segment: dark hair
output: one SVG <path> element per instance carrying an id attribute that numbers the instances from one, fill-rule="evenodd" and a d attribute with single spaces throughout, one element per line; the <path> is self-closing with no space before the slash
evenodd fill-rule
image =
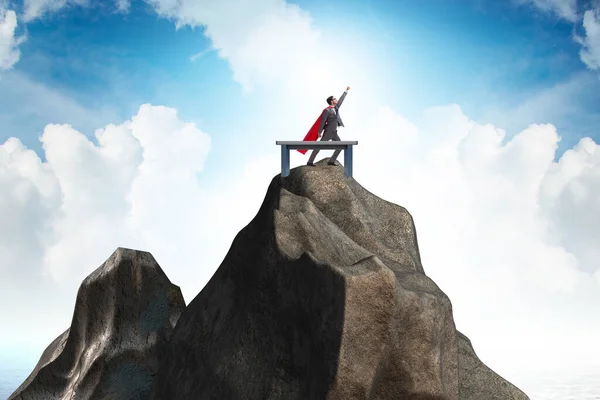
<path id="1" fill-rule="evenodd" d="M 326 100 L 329 105 L 331 105 L 333 100 L 334 96 L 329 96 Z"/>

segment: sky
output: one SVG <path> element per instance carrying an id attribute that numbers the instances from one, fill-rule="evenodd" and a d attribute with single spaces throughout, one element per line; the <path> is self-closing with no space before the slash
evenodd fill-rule
<path id="1" fill-rule="evenodd" d="M 340 111 L 346 126 L 339 133 L 343 140 L 359 140 L 354 156 L 354 178 L 372 193 L 407 208 L 414 218 L 425 271 L 451 299 L 457 328 L 469 337 L 482 361 L 519 386 L 526 370 L 599 368 L 600 351 L 600 147 L 600 1 L 555 0 L 440 0 L 406 1 L 344 0 L 291 2 L 282 0 L 118 0 L 99 3 L 86 0 L 0 0 L 0 318 L 9 329 L 0 329 L 0 361 L 33 367 L 44 348 L 70 325 L 78 285 L 119 246 L 150 251 L 174 284 L 178 284 L 189 303 L 217 270 L 234 237 L 256 214 L 272 178 L 280 172 L 280 154 L 275 140 L 301 140 L 331 95 L 340 96 L 347 85 L 352 87 Z M 309 157 L 293 151 L 292 167 L 304 164 Z"/>

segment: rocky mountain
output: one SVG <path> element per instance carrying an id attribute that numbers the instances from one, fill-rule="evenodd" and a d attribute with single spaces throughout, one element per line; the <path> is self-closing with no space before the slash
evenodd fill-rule
<path id="1" fill-rule="evenodd" d="M 163 359 L 165 346 L 169 340 L 176 322 L 185 307 L 185 303 L 179 287 L 172 284 L 150 253 L 119 248 L 97 269 L 82 282 L 78 292 L 71 326 L 47 347 L 33 371 L 25 381 L 11 396 L 9 400 L 91 399 L 106 400 L 136 400 L 147 399 L 153 378 Z"/>
<path id="2" fill-rule="evenodd" d="M 256 217 L 237 234 L 226 257 L 209 282 L 184 310 L 179 296 L 168 296 L 174 289 L 161 274 L 159 291 L 164 290 L 163 307 L 131 307 L 119 326 L 104 323 L 104 330 L 89 328 L 85 320 L 111 320 L 101 315 L 118 306 L 116 302 L 91 302 L 79 293 L 72 330 L 98 332 L 90 342 L 79 332 L 68 352 L 64 351 L 71 340 L 69 330 L 49 346 L 33 373 L 11 398 L 36 399 L 57 398 L 96 399 L 151 399 L 155 400 L 220 399 L 417 399 L 472 400 L 529 399 L 525 394 L 480 362 L 468 338 L 455 329 L 450 299 L 425 273 L 420 258 L 414 221 L 406 209 L 374 196 L 352 178 L 346 178 L 340 166 L 326 166 L 326 158 L 313 167 L 295 167 L 287 178 L 274 177 Z M 131 348 L 146 339 L 138 327 L 154 309 L 154 332 L 161 332 L 153 350 L 141 351 L 139 359 L 146 369 L 131 361 L 127 369 L 112 358 L 97 362 L 104 346 L 97 344 L 111 342 L 104 337 L 126 337 Z M 98 279 L 98 270 L 85 280 L 97 283 L 96 289 L 122 293 L 130 291 L 134 269 L 122 269 L 133 274 L 127 279 Z M 110 389 L 104 375 L 85 365 L 102 365 L 105 371 L 146 371 L 143 379 L 121 379 L 117 372 Z M 63 354 L 63 360 L 38 380 L 40 372 Z M 78 376 L 61 382 L 58 376 Z M 133 296 L 121 300 L 141 303 Z M 123 390 L 114 385 L 125 380 Z M 30 395 L 17 398 L 27 389 Z"/>

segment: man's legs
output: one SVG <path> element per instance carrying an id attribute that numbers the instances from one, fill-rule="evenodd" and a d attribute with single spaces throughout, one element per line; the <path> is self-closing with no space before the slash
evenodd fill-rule
<path id="1" fill-rule="evenodd" d="M 318 149 L 316 149 L 312 151 L 311 155 L 308 160 L 307 165 L 312 165 L 316 156 L 320 150 Z"/>
<path id="2" fill-rule="evenodd" d="M 320 150 L 318 149 L 316 149 L 312 151 L 311 155 L 308 160 L 307 165 L 309 165 L 313 164 L 317 154 L 318 154 Z M 331 134 L 327 132 L 324 132 L 320 140 L 321 141 L 326 141 L 330 140 L 330 138 Z"/>
<path id="3" fill-rule="evenodd" d="M 336 149 L 329 161 L 328 164 L 334 164 L 337 158 L 341 151 L 341 149 L 338 149 L 337 151 Z M 337 133 L 337 130 L 333 132 L 332 139 L 334 141 L 341 141 L 341 140 Z"/>

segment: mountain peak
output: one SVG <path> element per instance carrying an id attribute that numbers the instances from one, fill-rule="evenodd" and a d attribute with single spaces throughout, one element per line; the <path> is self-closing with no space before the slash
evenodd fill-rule
<path id="1" fill-rule="evenodd" d="M 99 268 L 84 280 L 78 294 L 72 326 L 49 346 L 35 370 L 10 399 L 67 399 L 76 392 L 79 399 L 287 399 L 341 399 L 526 400 L 527 396 L 479 361 L 468 338 L 456 330 L 450 299 L 423 271 L 413 219 L 405 208 L 382 199 L 362 187 L 353 177 L 346 177 L 340 165 L 329 166 L 324 159 L 315 166 L 296 166 L 285 179 L 278 175 L 272 179 L 261 206 L 253 220 L 235 236 L 231 248 L 209 282 L 185 309 L 179 288 L 171 284 L 149 253 L 120 248 Z"/>
<path id="2" fill-rule="evenodd" d="M 179 288 L 171 283 L 150 253 L 119 247 L 108 259 L 82 282 L 78 292 L 71 326 L 48 346 L 33 371 L 23 384 L 13 393 L 10 399 L 69 399 L 73 398 L 98 399 L 130 399 L 147 397 L 153 377 L 160 363 L 164 347 L 168 341 L 179 316 L 186 306 Z"/>

